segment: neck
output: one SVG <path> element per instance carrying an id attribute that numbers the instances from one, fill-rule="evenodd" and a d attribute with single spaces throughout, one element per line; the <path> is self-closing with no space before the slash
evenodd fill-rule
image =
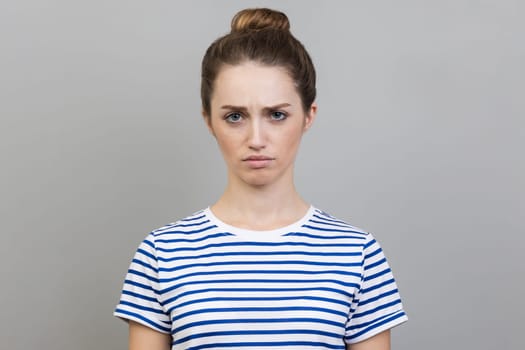
<path id="1" fill-rule="evenodd" d="M 309 206 L 299 195 L 293 183 L 293 178 L 286 181 L 278 181 L 270 185 L 258 186 L 253 186 L 230 178 L 225 191 L 218 201 L 211 208 L 215 215 L 223 221 L 233 226 L 257 230 L 262 230 L 273 229 L 288 225 L 300 219 L 306 212 Z"/>

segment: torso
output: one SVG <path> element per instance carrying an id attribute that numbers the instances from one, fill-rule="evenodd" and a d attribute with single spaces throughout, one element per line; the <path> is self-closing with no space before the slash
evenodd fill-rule
<path id="1" fill-rule="evenodd" d="M 366 232 L 336 219 L 312 207 L 300 221 L 283 228 L 270 231 L 249 231 L 227 225 L 215 217 L 209 208 L 176 223 L 154 231 L 155 242 L 159 267 L 159 296 L 165 310 L 171 317 L 174 349 L 196 349 L 212 342 L 217 349 L 222 342 L 227 347 L 240 346 L 244 344 L 282 346 L 295 344 L 297 349 L 315 345 L 319 348 L 344 348 L 343 338 L 353 299 L 360 287 L 362 275 L 363 247 L 366 237 Z"/>

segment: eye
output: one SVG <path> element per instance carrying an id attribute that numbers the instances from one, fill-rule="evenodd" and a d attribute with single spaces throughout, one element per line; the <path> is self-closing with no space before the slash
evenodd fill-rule
<path id="1" fill-rule="evenodd" d="M 279 121 L 283 120 L 287 118 L 287 115 L 283 112 L 277 111 L 275 111 L 271 113 L 271 119 L 274 120 Z"/>
<path id="2" fill-rule="evenodd" d="M 242 119 L 242 117 L 240 113 L 230 113 L 232 114 L 228 114 L 225 118 L 226 121 L 230 123 L 239 123 Z"/>

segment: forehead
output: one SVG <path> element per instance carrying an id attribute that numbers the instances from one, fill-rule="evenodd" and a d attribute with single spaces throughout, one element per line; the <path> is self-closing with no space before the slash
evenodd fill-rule
<path id="1" fill-rule="evenodd" d="M 253 105 L 257 104 L 264 105 L 287 102 L 293 105 L 297 104 L 300 99 L 293 81 L 285 68 L 274 66 L 267 66 L 251 62 L 247 62 L 239 65 L 226 65 L 222 67 L 218 75 L 214 84 L 214 91 L 212 99 L 212 105 L 215 103 L 226 103 L 237 105 Z"/>

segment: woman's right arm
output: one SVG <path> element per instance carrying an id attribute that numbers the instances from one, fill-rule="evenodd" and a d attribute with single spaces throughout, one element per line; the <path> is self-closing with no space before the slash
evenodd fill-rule
<path id="1" fill-rule="evenodd" d="M 170 350 L 171 346 L 171 335 L 169 334 L 159 332 L 153 329 L 131 320 L 129 322 L 129 350 Z"/>

